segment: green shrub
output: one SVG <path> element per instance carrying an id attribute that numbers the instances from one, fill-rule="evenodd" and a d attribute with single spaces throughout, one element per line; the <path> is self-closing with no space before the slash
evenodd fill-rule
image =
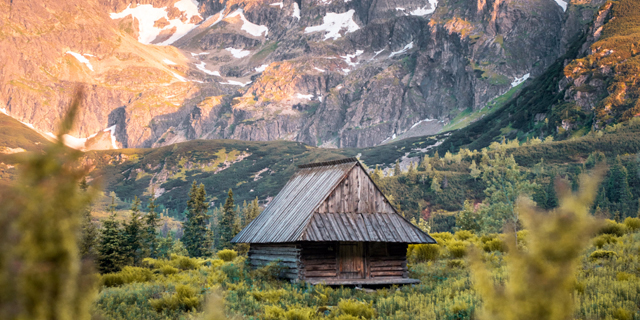
<path id="1" fill-rule="evenodd" d="M 287 291 L 283 289 L 278 289 L 276 290 L 261 290 L 251 291 L 250 293 L 254 298 L 256 301 L 261 302 L 268 302 L 273 304 L 278 303 L 281 299 L 282 297 L 287 295 Z"/>
<path id="2" fill-rule="evenodd" d="M 292 308 L 286 311 L 285 314 L 284 319 L 289 320 L 308 320 L 312 318 L 315 312 L 315 310 L 311 308 L 305 307 L 301 307 L 303 308 Z"/>
<path id="3" fill-rule="evenodd" d="M 284 270 L 284 266 L 277 261 L 273 261 L 268 264 L 253 271 L 254 278 L 267 281 L 273 281 L 278 279 L 281 277 Z"/>
<path id="4" fill-rule="evenodd" d="M 636 218 L 628 217 L 624 220 L 624 226 L 625 224 L 626 228 L 632 232 L 635 232 L 640 229 L 640 218 Z"/>
<path id="5" fill-rule="evenodd" d="M 264 309 L 265 310 L 264 319 L 267 320 L 280 320 L 285 318 L 285 311 L 281 308 L 278 306 L 266 305 Z"/>
<path id="6" fill-rule="evenodd" d="M 114 273 L 105 274 L 101 276 L 101 285 L 108 287 L 112 287 L 135 282 L 145 282 L 149 281 L 153 279 L 153 274 L 151 270 L 145 268 L 126 266 L 120 272 Z"/>
<path id="7" fill-rule="evenodd" d="M 447 261 L 447 264 L 446 264 L 448 268 L 464 268 L 465 266 L 465 262 L 462 260 L 457 259 L 455 260 L 451 260 Z"/>
<path id="8" fill-rule="evenodd" d="M 367 319 L 371 319 L 375 317 L 375 310 L 372 305 L 367 303 L 354 300 L 341 300 L 338 304 L 338 308 L 341 314 L 349 315 L 354 317 Z"/>
<path id="9" fill-rule="evenodd" d="M 451 233 L 447 232 L 440 232 L 438 233 L 431 233 L 430 235 L 440 244 L 445 244 L 453 239 L 453 235 Z"/>
<path id="10" fill-rule="evenodd" d="M 599 230 L 598 234 L 609 234 L 614 235 L 619 237 L 620 236 L 624 235 L 626 232 L 626 226 L 623 224 L 618 223 L 612 220 L 606 220 L 604 224 Z"/>
<path id="11" fill-rule="evenodd" d="M 416 262 L 420 262 L 433 261 L 439 257 L 440 253 L 440 246 L 436 244 L 422 244 L 414 246 L 413 252 L 413 256 Z"/>
<path id="12" fill-rule="evenodd" d="M 178 285 L 176 288 L 176 293 L 170 296 L 166 295 L 158 299 L 151 299 L 149 302 L 152 307 L 158 312 L 162 312 L 166 310 L 176 310 L 191 311 L 197 309 L 200 304 L 200 300 L 197 296 L 197 290 L 189 285 Z"/>
<path id="13" fill-rule="evenodd" d="M 179 269 L 169 265 L 166 265 L 159 268 L 160 272 L 164 275 L 168 275 L 175 274 L 179 272 Z"/>
<path id="14" fill-rule="evenodd" d="M 447 247 L 450 253 L 451 257 L 459 259 L 460 258 L 464 257 L 467 253 L 467 246 L 464 242 L 458 241 L 449 244 Z"/>
<path id="15" fill-rule="evenodd" d="M 226 249 L 224 250 L 218 251 L 217 254 L 218 258 L 226 262 L 230 262 L 234 260 L 237 256 L 238 255 L 236 251 L 234 250 Z"/>
<path id="16" fill-rule="evenodd" d="M 195 270 L 199 268 L 201 264 L 201 263 L 197 258 L 193 258 L 182 256 L 172 256 L 172 263 L 178 268 L 182 270 Z"/>
<path id="17" fill-rule="evenodd" d="M 636 276 L 632 274 L 625 272 L 618 272 L 616 275 L 616 280 L 619 281 L 628 281 L 635 280 L 636 278 Z"/>
<path id="18" fill-rule="evenodd" d="M 454 237 L 458 239 L 463 241 L 468 240 L 474 237 L 475 236 L 474 233 L 468 230 L 460 230 L 455 233 Z"/>
<path id="19" fill-rule="evenodd" d="M 613 235 L 609 234 L 601 234 L 593 239 L 593 245 L 599 249 L 603 247 L 603 246 L 607 244 L 616 243 L 617 241 L 617 237 Z"/>
<path id="20" fill-rule="evenodd" d="M 609 259 L 615 257 L 617 254 L 615 252 L 606 250 L 597 250 L 590 254 L 589 258 L 592 260 L 605 259 Z"/>
<path id="21" fill-rule="evenodd" d="M 621 308 L 618 308 L 612 312 L 612 318 L 618 320 L 633 320 L 634 318 L 633 313 L 625 309 Z"/>
<path id="22" fill-rule="evenodd" d="M 494 239 L 489 240 L 483 244 L 483 250 L 486 252 L 495 252 L 493 251 L 506 252 L 507 248 L 505 242 L 498 238 L 494 238 Z"/>

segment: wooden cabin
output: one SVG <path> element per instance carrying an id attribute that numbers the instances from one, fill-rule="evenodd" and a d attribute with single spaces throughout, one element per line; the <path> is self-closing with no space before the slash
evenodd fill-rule
<path id="1" fill-rule="evenodd" d="M 380 285 L 418 283 L 419 280 L 408 278 L 406 255 L 408 244 L 420 244 L 437 243 L 434 239 L 399 215 L 356 158 L 301 165 L 296 173 L 262 213 L 234 238 L 233 243 L 250 243 L 249 257 L 252 267 L 260 267 L 277 260 L 284 268 L 283 276 L 294 281 L 304 281 L 314 284 L 323 283 L 329 285 Z"/>

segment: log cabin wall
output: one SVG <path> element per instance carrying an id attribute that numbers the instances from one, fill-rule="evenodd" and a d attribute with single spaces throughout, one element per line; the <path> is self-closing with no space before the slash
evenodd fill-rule
<path id="1" fill-rule="evenodd" d="M 301 262 L 301 248 L 299 244 L 251 244 L 248 256 L 251 267 L 255 269 L 266 266 L 268 264 L 275 261 L 279 261 L 280 264 L 284 269 L 282 276 L 287 279 L 296 280 L 300 278 Z"/>
<path id="2" fill-rule="evenodd" d="M 404 243 L 391 243 L 369 242 L 367 248 L 366 257 L 367 267 L 367 278 L 395 277 L 408 278 L 408 274 L 406 256 L 408 245 Z"/>
<path id="3" fill-rule="evenodd" d="M 347 177 L 338 184 L 328 197 L 318 208 L 316 212 L 322 213 L 395 213 L 395 211 L 382 194 L 373 183 L 365 171 L 358 167 L 354 167 L 347 175 Z"/>
<path id="4" fill-rule="evenodd" d="M 301 246 L 302 250 L 301 260 L 302 264 L 300 279 L 329 278 L 335 278 L 338 276 L 337 251 L 337 244 L 332 242 L 303 242 Z"/>

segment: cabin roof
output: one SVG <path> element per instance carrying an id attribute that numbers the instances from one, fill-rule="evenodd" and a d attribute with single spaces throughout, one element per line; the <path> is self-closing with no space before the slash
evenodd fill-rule
<path id="1" fill-rule="evenodd" d="M 356 158 L 345 158 L 347 159 L 301 165 L 299 169 L 262 213 L 237 235 L 231 242 L 238 243 L 279 243 L 303 241 L 361 241 L 384 242 L 421 243 L 436 243 L 435 240 L 398 214 L 394 207 L 393 213 L 372 212 L 368 213 L 316 213 L 318 206 L 323 203 L 340 182 L 345 179 L 351 170 L 365 170 Z"/>

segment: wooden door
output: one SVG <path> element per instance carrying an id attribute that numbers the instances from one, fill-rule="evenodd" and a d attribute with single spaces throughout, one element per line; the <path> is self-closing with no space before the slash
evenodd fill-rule
<path id="1" fill-rule="evenodd" d="M 360 243 L 340 243 L 338 252 L 339 266 L 339 278 L 346 279 L 362 279 L 365 277 L 364 262 L 364 256 L 363 243 L 359 242 Z"/>

